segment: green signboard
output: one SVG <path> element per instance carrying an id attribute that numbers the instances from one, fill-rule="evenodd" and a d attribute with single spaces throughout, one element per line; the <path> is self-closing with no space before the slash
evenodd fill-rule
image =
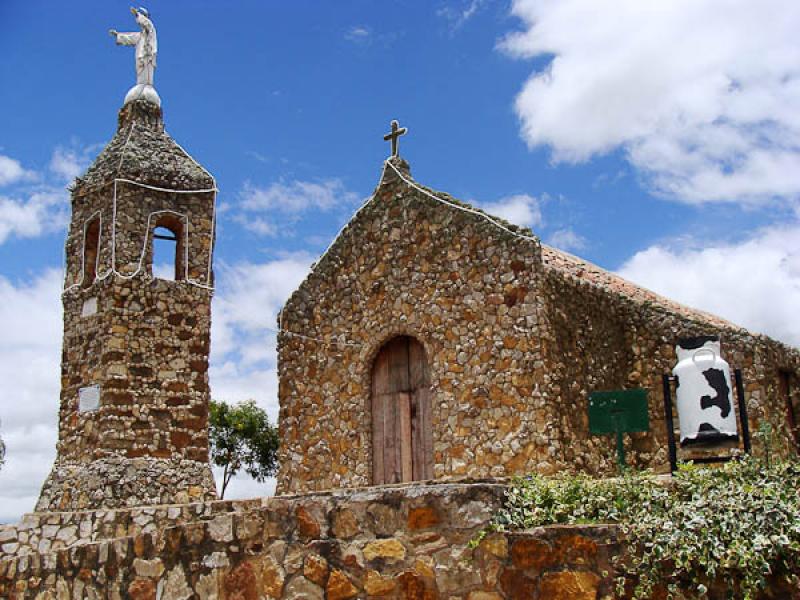
<path id="1" fill-rule="evenodd" d="M 638 388 L 630 390 L 600 391 L 591 393 L 588 408 L 590 433 L 597 435 L 616 434 L 618 460 L 621 470 L 625 465 L 625 455 L 622 434 L 627 433 L 649 431 L 649 425 L 647 393 L 645 389 Z"/>

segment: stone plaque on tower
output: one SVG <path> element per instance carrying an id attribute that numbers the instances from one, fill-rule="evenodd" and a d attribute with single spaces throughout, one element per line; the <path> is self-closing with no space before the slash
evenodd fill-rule
<path id="1" fill-rule="evenodd" d="M 208 363 L 213 282 L 212 262 L 216 185 L 213 177 L 166 133 L 158 96 L 145 93 L 126 100 L 119 114 L 117 132 L 84 175 L 76 180 L 71 190 L 72 216 L 66 243 L 66 274 L 63 294 L 64 326 L 58 448 L 56 462 L 42 489 L 36 511 L 57 511 L 91 509 L 208 500 L 216 497 L 208 456 Z M 154 258 L 156 236 L 172 245 L 163 257 Z M 164 273 L 165 264 L 172 278 L 155 277 L 153 267 Z"/>

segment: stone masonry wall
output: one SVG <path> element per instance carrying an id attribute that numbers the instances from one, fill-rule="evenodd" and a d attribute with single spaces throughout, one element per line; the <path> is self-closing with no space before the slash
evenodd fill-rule
<path id="1" fill-rule="evenodd" d="M 377 191 L 377 197 L 349 224 L 337 244 L 287 303 L 281 314 L 281 328 L 307 337 L 284 335 L 279 336 L 279 387 L 282 454 L 278 493 L 371 484 L 372 472 L 370 390 L 372 361 L 385 342 L 398 335 L 411 335 L 422 343 L 429 361 L 431 382 L 434 477 L 445 478 L 501 476 L 526 470 L 555 471 L 558 459 L 550 424 L 557 421 L 558 406 L 543 399 L 548 380 L 540 333 L 546 326 L 541 290 L 542 267 L 538 240 L 522 240 L 464 212 L 448 209 L 390 178 Z"/>
<path id="2" fill-rule="evenodd" d="M 131 508 L 69 512 L 30 513 L 23 516 L 18 524 L 0 525 L 0 560 L 32 553 L 42 554 L 75 545 L 160 531 L 169 527 L 212 519 L 221 513 L 242 512 L 258 508 L 268 502 L 268 497 L 249 500 L 223 501 L 151 506 L 142 506 Z"/>
<path id="3" fill-rule="evenodd" d="M 219 514 L 208 520 L 130 536 L 0 560 L 0 596 L 9 600 L 70 598 L 76 600 L 96 598 L 147 600 L 255 600 L 259 599 L 314 600 L 384 599 L 389 600 L 595 600 L 614 598 L 612 558 L 625 549 L 614 526 L 558 526 L 508 534 L 496 533 L 485 537 L 476 548 L 470 544 L 502 503 L 503 486 L 489 484 L 455 485 L 409 485 L 408 486 L 268 499 L 263 506 L 244 512 Z M 799 594 L 776 575 L 765 597 L 789 599 Z M 711 600 L 725 597 L 712 589 Z M 655 598 L 666 598 L 661 589 Z"/>
<path id="4" fill-rule="evenodd" d="M 409 335 L 423 343 L 430 364 L 434 478 L 499 477 L 534 471 L 546 473 L 575 468 L 597 474 L 615 471 L 614 441 L 607 437 L 589 437 L 587 407 L 590 391 L 641 386 L 649 391 L 651 432 L 624 437 L 636 466 L 668 469 L 661 376 L 674 368 L 676 340 L 688 334 L 721 334 L 724 354 L 732 365 L 743 369 L 753 434 L 765 416 L 773 425 L 782 451 L 789 451 L 785 400 L 778 397 L 779 368 L 800 375 L 800 353 L 764 336 L 752 334 L 725 321 L 671 302 L 579 259 L 541 245 L 537 239 L 520 239 L 487 222 L 470 207 L 438 191 L 435 195 L 456 207 L 447 207 L 405 184 L 388 167 L 372 201 L 358 212 L 314 270 L 284 306 L 279 323 L 287 333 L 279 337 L 279 387 L 282 466 L 277 483 L 281 493 L 371 484 L 372 473 L 371 406 L 371 367 L 378 350 L 395 335 Z"/>
<path id="5" fill-rule="evenodd" d="M 165 133 L 160 109 L 146 102 L 134 102 L 121 109 L 118 131 L 84 176 L 77 179 L 72 189 L 72 218 L 66 245 L 66 273 L 63 297 L 64 329 L 58 451 L 54 468 L 44 485 L 36 510 L 62 511 L 214 499 L 215 491 L 208 461 L 207 425 L 209 396 L 208 364 L 213 276 L 211 269 L 214 234 L 214 180 Z M 176 236 L 176 281 L 153 277 L 153 233 L 158 226 L 168 226 Z M 95 278 L 90 264 L 91 235 L 87 241 L 89 224 L 100 219 Z M 80 392 L 96 386 L 99 390 L 99 405 L 87 410 L 80 410 Z"/>
<path id="6" fill-rule="evenodd" d="M 780 369 L 800 374 L 800 353 L 765 336 L 752 334 L 721 319 L 676 305 L 670 310 L 659 303 L 644 301 L 612 287 L 591 285 L 584 278 L 571 276 L 556 261 L 571 259 L 548 247 L 546 251 L 548 312 L 554 335 L 554 347 L 560 360 L 550 362 L 559 377 L 558 391 L 562 407 L 560 431 L 565 452 L 563 462 L 594 473 L 610 473 L 615 469 L 614 439 L 589 436 L 587 407 L 589 391 L 641 387 L 648 389 L 650 432 L 626 436 L 629 463 L 641 468 L 667 469 L 668 461 L 663 404 L 662 375 L 671 372 L 676 360 L 674 347 L 676 340 L 684 337 L 713 334 L 721 336 L 723 356 L 733 368 L 742 368 L 751 434 L 757 433 L 762 422 L 767 421 L 773 426 L 775 449 L 785 454 L 796 452 L 786 415 L 786 400 L 779 395 Z M 679 449 L 679 456 L 687 459 L 705 454 L 701 449 Z M 762 439 L 753 437 L 753 446 L 758 453 L 763 450 Z M 582 262 L 582 269 L 600 269 Z M 714 454 L 730 453 L 729 447 Z M 741 430 L 739 448 L 743 449 Z"/>

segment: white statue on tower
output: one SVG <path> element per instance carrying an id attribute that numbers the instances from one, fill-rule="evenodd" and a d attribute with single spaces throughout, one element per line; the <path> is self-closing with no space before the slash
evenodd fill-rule
<path id="1" fill-rule="evenodd" d="M 125 98 L 125 104 L 138 99 L 146 99 L 160 106 L 161 101 L 153 85 L 154 71 L 156 67 L 157 44 L 156 31 L 147 10 L 141 7 L 137 9 L 132 7 L 131 12 L 135 17 L 137 23 L 140 27 L 141 32 L 120 33 L 113 29 L 108 32 L 114 37 L 118 45 L 135 46 L 135 51 L 137 82 L 135 86 L 130 89 Z"/>

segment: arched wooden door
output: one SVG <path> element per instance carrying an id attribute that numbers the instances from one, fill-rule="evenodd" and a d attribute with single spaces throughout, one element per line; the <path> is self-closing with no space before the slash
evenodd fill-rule
<path id="1" fill-rule="evenodd" d="M 372 373 L 372 408 L 373 482 L 378 484 L 428 479 L 433 478 L 433 458 L 431 418 L 430 377 L 425 350 L 419 341 L 407 336 L 399 336 L 387 342 L 380 351 L 374 362 Z"/>

